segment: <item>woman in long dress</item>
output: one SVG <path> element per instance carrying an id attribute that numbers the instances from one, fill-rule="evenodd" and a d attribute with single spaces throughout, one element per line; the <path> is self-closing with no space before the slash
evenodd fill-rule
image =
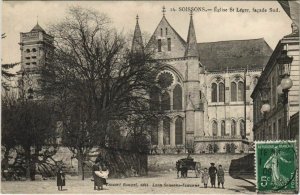
<path id="1" fill-rule="evenodd" d="M 271 179 L 272 177 L 271 185 L 275 186 L 274 187 L 274 188 L 279 187 L 286 185 L 289 179 L 283 175 L 281 173 L 279 167 L 279 162 L 281 161 L 285 163 L 290 163 L 290 161 L 288 161 L 282 157 L 278 148 L 279 147 L 275 147 L 274 152 L 269 158 L 264 165 L 264 168 L 271 169 L 272 171 Z"/>
<path id="2" fill-rule="evenodd" d="M 101 177 L 100 177 L 95 173 L 99 171 L 100 171 L 100 164 L 99 162 L 95 162 L 95 163 L 92 168 L 92 172 L 94 180 L 94 190 L 98 190 L 103 189 L 103 183 Z"/>

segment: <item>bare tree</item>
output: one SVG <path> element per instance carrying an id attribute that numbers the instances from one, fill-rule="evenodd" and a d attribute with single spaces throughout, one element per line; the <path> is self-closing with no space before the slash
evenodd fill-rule
<path id="1" fill-rule="evenodd" d="M 125 38 L 115 30 L 111 26 L 110 20 L 104 15 L 93 10 L 76 7 L 71 7 L 66 18 L 50 27 L 50 32 L 55 38 L 55 50 L 52 64 L 43 68 L 42 84 L 43 82 L 42 92 L 45 97 L 55 100 L 56 108 L 63 125 L 63 143 L 70 148 L 79 162 L 79 167 L 82 173 L 82 179 L 84 179 L 84 163 L 91 149 L 95 146 L 105 146 L 105 141 L 107 137 L 115 135 L 109 125 L 113 121 L 128 121 L 132 115 L 143 115 L 149 111 L 149 104 L 148 91 L 156 84 L 155 78 L 159 70 L 158 65 L 151 57 L 151 55 L 142 51 L 132 51 L 126 47 L 127 43 Z"/>

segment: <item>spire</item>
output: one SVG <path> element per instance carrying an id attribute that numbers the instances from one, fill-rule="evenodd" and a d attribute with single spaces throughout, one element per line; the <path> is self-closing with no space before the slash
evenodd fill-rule
<path id="1" fill-rule="evenodd" d="M 38 24 L 38 20 L 37 23 L 31 31 L 32 32 L 42 32 L 46 33 L 42 27 Z"/>
<path id="2" fill-rule="evenodd" d="M 185 56 L 188 57 L 199 57 L 197 46 L 197 43 L 195 31 L 193 21 L 193 14 L 191 10 L 190 17 L 190 22 L 189 27 L 187 40 L 187 44 Z"/>
<path id="3" fill-rule="evenodd" d="M 137 14 L 136 19 L 136 24 L 134 32 L 133 40 L 132 45 L 132 52 L 136 53 L 139 52 L 143 52 L 144 48 L 143 43 L 142 36 L 138 20 L 139 20 L 139 16 Z"/>
<path id="4" fill-rule="evenodd" d="M 162 9 L 163 17 L 165 17 L 165 14 L 166 10 L 164 5 Z"/>

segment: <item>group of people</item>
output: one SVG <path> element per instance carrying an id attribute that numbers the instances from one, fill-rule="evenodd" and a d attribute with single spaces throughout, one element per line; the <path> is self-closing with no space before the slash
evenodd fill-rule
<path id="1" fill-rule="evenodd" d="M 204 168 L 202 175 L 202 183 L 203 183 L 205 188 L 207 188 L 209 177 L 210 179 L 211 187 L 214 188 L 216 188 L 215 183 L 216 185 L 216 177 L 217 175 L 218 188 L 220 188 L 220 184 L 221 184 L 223 189 L 224 189 L 224 171 L 221 164 L 220 166 L 219 164 L 218 168 L 215 167 L 215 163 L 209 163 L 212 165 L 208 168 L 210 169 Z"/>
<path id="2" fill-rule="evenodd" d="M 92 173 L 94 184 L 94 190 L 103 190 L 103 185 L 107 185 L 106 179 L 108 178 L 109 171 L 105 163 L 102 158 L 98 157 L 97 158 L 94 165 L 92 167 Z M 58 165 L 57 176 L 57 186 L 59 191 L 62 191 L 63 186 L 67 185 L 66 184 L 65 177 L 65 173 L 64 173 L 62 164 L 60 164 Z"/>

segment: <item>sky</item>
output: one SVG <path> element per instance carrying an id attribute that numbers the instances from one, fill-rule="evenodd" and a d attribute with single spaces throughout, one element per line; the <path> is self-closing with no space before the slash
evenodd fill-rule
<path id="1" fill-rule="evenodd" d="M 142 31 L 148 34 L 152 34 L 162 17 L 162 7 L 166 6 L 166 18 L 176 31 L 186 40 L 190 16 L 188 11 L 178 11 L 184 7 L 203 7 L 207 9 L 221 8 L 225 9 L 233 8 L 234 12 L 193 12 L 195 30 L 198 42 L 212 42 L 230 40 L 238 40 L 264 38 L 273 50 L 280 39 L 284 36 L 291 33 L 291 21 L 277 1 L 222 1 L 173 1 L 175 2 L 167 1 L 113 1 L 43 1 L 5 1 L 2 6 L 2 33 L 5 33 L 7 37 L 2 40 L 2 63 L 6 63 L 19 62 L 21 57 L 19 45 L 20 37 L 20 32 L 27 32 L 31 30 L 37 22 L 47 31 L 47 27 L 52 23 L 58 22 L 64 17 L 69 6 L 79 5 L 81 7 L 94 9 L 105 14 L 112 19 L 112 26 L 125 33 L 133 32 L 136 21 L 136 15 L 139 14 L 139 23 Z M 265 8 L 266 10 L 278 8 L 279 12 L 269 12 L 257 13 L 253 12 L 253 8 L 260 9 Z M 237 9 L 248 9 L 252 12 L 246 13 L 237 12 Z M 174 9 L 177 11 L 170 11 Z"/>

